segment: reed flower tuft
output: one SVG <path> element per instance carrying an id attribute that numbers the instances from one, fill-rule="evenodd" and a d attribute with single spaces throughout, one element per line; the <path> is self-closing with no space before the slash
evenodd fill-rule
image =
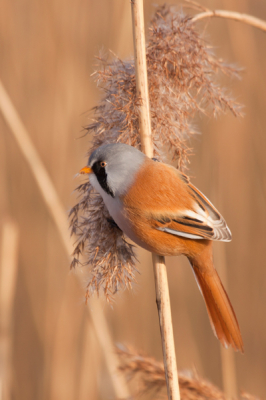
<path id="1" fill-rule="evenodd" d="M 167 399 L 165 374 L 163 362 L 160 362 L 151 357 L 141 354 L 130 347 L 119 346 L 117 348 L 117 352 L 120 359 L 120 364 L 119 371 L 127 376 L 128 380 L 138 380 L 139 392 L 133 395 L 136 397 L 146 394 L 152 394 L 152 398 Z M 219 389 L 208 381 L 200 377 L 194 370 L 178 371 L 180 394 L 181 400 L 228 400 L 227 396 Z M 244 392 L 240 395 L 240 400 L 260 400 L 256 397 Z"/>
<path id="2" fill-rule="evenodd" d="M 187 167 L 190 153 L 189 140 L 197 131 L 193 119 L 197 113 L 215 115 L 219 112 L 229 110 L 235 115 L 241 115 L 241 108 L 220 86 L 217 79 L 221 73 L 230 76 L 237 76 L 238 72 L 235 68 L 226 64 L 215 56 L 211 48 L 196 29 L 190 17 L 171 8 L 164 6 L 158 9 L 151 23 L 146 50 L 151 113 L 152 138 L 154 145 L 154 156 L 162 160 L 164 153 L 170 154 L 172 159 L 176 160 L 177 167 L 183 170 Z M 136 257 L 132 245 L 125 240 L 121 231 L 107 221 L 110 217 L 100 196 L 94 191 L 88 181 L 78 186 L 79 200 L 70 212 L 71 233 L 76 235 L 77 239 L 72 266 L 76 265 L 83 253 L 83 264 L 88 265 L 91 272 L 87 294 L 88 296 L 102 287 L 108 300 L 122 287 L 130 287 L 134 279 Z M 92 136 L 91 152 L 102 144 L 121 142 L 140 148 L 139 125 L 139 107 L 141 101 L 136 92 L 134 58 L 124 61 L 116 57 L 110 62 L 99 57 L 99 69 L 93 74 L 104 95 L 94 110 L 94 120 L 86 129 Z"/>

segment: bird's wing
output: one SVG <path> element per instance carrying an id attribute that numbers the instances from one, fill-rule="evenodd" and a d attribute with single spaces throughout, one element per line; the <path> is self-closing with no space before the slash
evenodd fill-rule
<path id="1" fill-rule="evenodd" d="M 194 186 L 189 181 L 188 177 L 185 175 L 180 173 L 180 177 L 187 186 L 187 190 L 193 200 L 189 207 L 181 210 L 177 213 L 173 215 L 173 213 L 164 215 L 155 213 L 153 216 L 153 222 L 154 228 L 168 233 L 174 235 L 191 239 L 204 239 L 224 241 L 231 241 L 231 233 L 224 219 L 209 200 Z"/>

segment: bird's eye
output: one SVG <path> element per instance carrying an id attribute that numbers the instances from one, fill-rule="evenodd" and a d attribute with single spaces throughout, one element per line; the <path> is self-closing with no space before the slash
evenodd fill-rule
<path id="1" fill-rule="evenodd" d="M 100 161 L 100 166 L 103 168 L 108 164 L 104 161 L 102 161 L 101 163 Z"/>

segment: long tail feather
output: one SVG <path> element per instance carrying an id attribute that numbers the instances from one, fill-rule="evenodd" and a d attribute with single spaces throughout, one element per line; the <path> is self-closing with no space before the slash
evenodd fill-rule
<path id="1" fill-rule="evenodd" d="M 242 339 L 237 319 L 231 303 L 219 277 L 214 267 L 211 268 L 211 271 L 198 267 L 194 259 L 191 263 L 198 285 L 204 298 L 213 331 L 224 347 L 232 346 L 236 350 L 244 352 Z"/>

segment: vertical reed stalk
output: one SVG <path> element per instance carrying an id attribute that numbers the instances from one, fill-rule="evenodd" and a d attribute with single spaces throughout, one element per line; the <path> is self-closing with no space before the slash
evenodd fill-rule
<path id="1" fill-rule="evenodd" d="M 11 400 L 12 368 L 11 362 L 12 358 L 12 312 L 15 293 L 15 287 L 17 275 L 18 238 L 18 229 L 16 224 L 11 221 L 6 221 L 3 225 L 1 249 L 0 281 L 0 330 L 1 334 L 0 339 L 0 363 L 1 367 L 0 376 L 0 399 Z"/>
<path id="2" fill-rule="evenodd" d="M 163 351 L 164 363 L 168 395 L 169 400 L 179 400 L 180 396 L 176 363 L 175 349 L 171 313 L 167 275 L 164 257 L 153 254 L 153 262 L 155 279 L 156 297 L 159 319 Z M 153 146 L 151 134 L 150 114 L 146 60 L 145 36 L 144 25 L 143 0 L 131 0 L 132 10 L 132 20 L 134 45 L 135 65 L 136 83 L 137 95 L 141 98 L 140 112 L 139 116 L 140 120 L 140 132 L 142 151 L 149 157 L 153 157 Z"/>
<path id="3" fill-rule="evenodd" d="M 134 47 L 135 65 L 136 87 L 137 95 L 141 100 L 141 105 L 139 108 L 140 135 L 142 151 L 149 157 L 153 157 L 153 145 L 151 135 L 150 113 L 149 98 L 147 74 L 146 57 L 146 49 L 144 23 L 143 0 L 131 0 L 132 12 L 132 21 L 133 37 Z"/>
<path id="4" fill-rule="evenodd" d="M 234 350 L 232 349 L 227 349 L 221 346 L 220 345 L 221 356 L 222 374 L 223 384 L 223 388 L 224 392 L 228 399 L 237 399 L 238 397 L 238 391 L 236 375 L 235 357 Z"/>
<path id="5" fill-rule="evenodd" d="M 155 280 L 156 296 L 156 301 L 158 310 L 161 334 L 162 343 L 164 359 L 165 373 L 168 395 L 168 399 L 179 400 L 180 398 L 178 375 L 176 361 L 175 348 L 172 323 L 170 301 L 166 266 L 164 257 L 153 254 L 153 263 Z"/>

